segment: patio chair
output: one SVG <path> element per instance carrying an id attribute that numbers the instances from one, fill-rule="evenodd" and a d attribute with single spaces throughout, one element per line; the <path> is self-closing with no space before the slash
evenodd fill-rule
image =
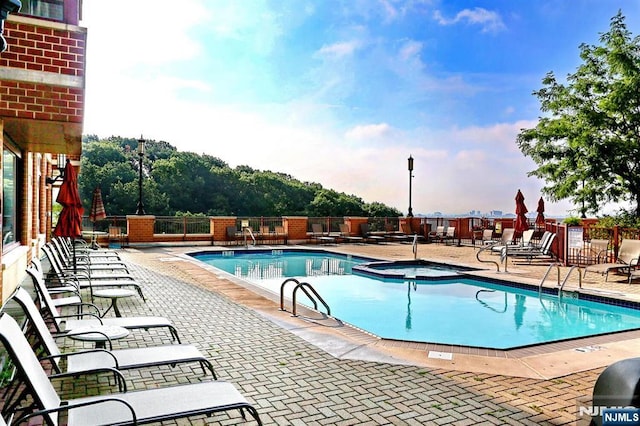
<path id="1" fill-rule="evenodd" d="M 288 235 L 285 231 L 285 230 L 284 226 L 280 225 L 278 225 L 274 227 L 274 237 L 276 240 L 276 242 L 280 240 L 282 240 L 283 244 L 287 244 Z"/>
<path id="2" fill-rule="evenodd" d="M 367 223 L 363 223 L 359 225 L 361 229 L 361 234 L 365 241 L 368 242 L 377 243 L 384 242 L 385 240 L 384 236 L 373 234 L 370 230 L 370 225 Z"/>
<path id="3" fill-rule="evenodd" d="M 610 251 L 609 249 L 610 239 L 591 239 L 586 245 L 586 247 L 580 250 L 578 256 L 578 263 L 587 265 L 592 264 L 606 263 L 609 262 Z"/>
<path id="4" fill-rule="evenodd" d="M 85 397 L 68 400 L 62 400 L 55 390 L 36 356 L 15 320 L 6 313 L 0 316 L 0 339 L 17 370 L 15 380 L 19 380 L 32 399 L 33 411 L 17 419 L 14 423 L 20 424 L 36 417 L 42 417 L 45 423 L 53 426 L 60 423 L 62 412 L 68 413 L 66 422 L 69 426 L 107 424 L 112 425 L 152 423 L 198 415 L 209 415 L 216 412 L 239 409 L 244 419 L 244 409 L 255 419 L 258 424 L 262 424 L 256 409 L 240 394 L 233 384 L 221 381 L 212 381 L 121 393 Z"/>
<path id="5" fill-rule="evenodd" d="M 340 238 L 344 241 L 352 243 L 364 242 L 364 238 L 360 236 L 355 236 L 351 234 L 350 230 L 348 225 L 344 223 L 340 224 L 339 223 L 340 234 Z"/>
<path id="6" fill-rule="evenodd" d="M 428 238 L 429 242 L 435 241 L 436 242 L 440 242 L 442 241 L 444 237 L 446 232 L 445 230 L 445 226 L 437 226 L 435 231 L 433 231 L 428 234 Z"/>
<path id="7" fill-rule="evenodd" d="M 183 344 L 177 344 L 113 350 L 97 349 L 63 353 L 60 349 L 28 292 L 22 288 L 18 288 L 9 299 L 15 301 L 22 309 L 28 321 L 30 329 L 34 332 L 43 353 L 42 360 L 48 360 L 55 372 L 55 377 L 63 377 L 94 374 L 117 371 L 167 365 L 173 366 L 184 363 L 199 363 L 204 373 L 209 369 L 214 379 L 217 379 L 213 366 L 195 346 Z M 63 334 L 57 337 L 69 336 L 67 334 Z"/>
<path id="8" fill-rule="evenodd" d="M 414 231 L 411 226 L 411 223 L 403 223 L 401 226 L 402 232 L 406 235 L 407 239 L 408 242 L 413 241 L 413 239 L 417 237 L 417 241 L 420 242 L 424 242 L 425 238 L 424 239 L 424 235 L 422 235 L 418 232 Z"/>
<path id="9" fill-rule="evenodd" d="M 79 270 L 75 272 L 65 269 L 60 263 L 59 259 L 51 249 L 45 245 L 42 249 L 50 263 L 54 281 L 60 283 L 71 281 L 78 285 L 79 288 L 89 288 L 93 301 L 93 290 L 96 288 L 110 288 L 133 287 L 144 301 L 146 301 L 140 283 L 137 282 L 131 274 L 111 274 L 105 275 L 90 274 L 85 271 Z"/>
<path id="10" fill-rule="evenodd" d="M 336 238 L 323 231 L 322 224 L 314 223 L 312 226 L 312 239 L 314 240 L 319 244 L 327 244 L 336 242 Z"/>
<path id="11" fill-rule="evenodd" d="M 456 228 L 451 226 L 448 226 L 446 230 L 445 234 L 442 238 L 442 242 L 443 240 L 446 245 L 450 242 L 454 242 L 456 237 Z"/>
<path id="12" fill-rule="evenodd" d="M 31 277 L 40 302 L 40 311 L 46 319 L 50 318 L 57 333 L 65 333 L 83 327 L 97 325 L 104 325 L 119 326 L 130 330 L 166 328 L 174 341 L 181 342 L 178 332 L 171 321 L 164 317 L 155 316 L 107 317 L 103 318 L 98 306 L 81 301 L 80 297 L 75 295 L 53 300 L 44 282 L 43 274 L 31 265 L 26 270 Z M 77 313 L 73 315 L 61 315 L 57 308 L 63 306 L 76 308 Z M 83 312 L 85 307 L 91 308 L 91 312 Z M 64 303 L 55 303 L 59 300 Z"/>
<path id="13" fill-rule="evenodd" d="M 620 245 L 617 258 L 615 262 L 610 262 L 591 265 L 587 266 L 584 271 L 583 279 L 589 271 L 597 272 L 605 275 L 605 281 L 608 281 L 608 275 L 610 271 L 625 271 L 630 279 L 632 269 L 638 266 L 638 261 L 640 257 L 640 240 L 623 239 Z"/>
<path id="14" fill-rule="evenodd" d="M 243 239 L 243 238 L 242 234 L 238 233 L 236 227 L 237 226 L 227 226 L 226 229 L 226 240 L 230 245 L 230 243 L 234 243 L 238 246 Z"/>
<path id="15" fill-rule="evenodd" d="M 482 233 L 482 244 L 485 245 L 495 244 L 498 242 L 497 241 L 493 239 L 493 229 L 484 229 Z"/>

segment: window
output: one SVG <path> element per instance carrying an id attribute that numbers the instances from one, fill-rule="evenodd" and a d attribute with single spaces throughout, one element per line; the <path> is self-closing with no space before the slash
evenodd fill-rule
<path id="1" fill-rule="evenodd" d="M 19 216 L 18 208 L 19 204 L 18 195 L 18 188 L 19 156 L 14 152 L 6 147 L 3 149 L 2 168 L 2 178 L 3 186 L 2 203 L 3 207 L 2 228 L 2 246 L 4 252 L 19 244 L 18 235 L 18 220 Z"/>
<path id="2" fill-rule="evenodd" d="M 19 14 L 34 16 L 60 21 L 64 21 L 64 0 L 21 0 L 22 5 Z"/>

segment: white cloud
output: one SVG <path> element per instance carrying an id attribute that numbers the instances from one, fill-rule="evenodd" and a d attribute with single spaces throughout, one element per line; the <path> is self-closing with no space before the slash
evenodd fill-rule
<path id="1" fill-rule="evenodd" d="M 498 13 L 479 7 L 472 9 L 465 9 L 457 13 L 455 17 L 451 19 L 446 19 L 440 11 L 434 11 L 434 18 L 442 25 L 452 25 L 463 22 L 476 25 L 480 25 L 483 33 L 490 32 L 497 32 L 507 29 L 501 17 Z"/>
<path id="2" fill-rule="evenodd" d="M 413 40 L 409 40 L 402 45 L 400 49 L 399 56 L 401 60 L 405 61 L 410 59 L 419 58 L 420 53 L 422 49 L 423 45 L 422 43 Z"/>
<path id="3" fill-rule="evenodd" d="M 316 52 L 319 56 L 336 58 L 340 58 L 352 55 L 360 46 L 360 42 L 353 40 L 355 41 L 348 41 L 336 43 L 329 45 L 324 45 Z"/>
<path id="4" fill-rule="evenodd" d="M 364 140 L 380 138 L 387 136 L 391 132 L 391 127 L 386 123 L 379 123 L 381 124 L 360 125 L 356 126 L 345 133 L 345 137 L 348 139 L 360 140 Z"/>

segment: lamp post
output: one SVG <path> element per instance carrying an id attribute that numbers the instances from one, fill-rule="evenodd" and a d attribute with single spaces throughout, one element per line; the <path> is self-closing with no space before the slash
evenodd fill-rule
<path id="1" fill-rule="evenodd" d="M 143 171 L 142 167 L 143 159 L 145 152 L 145 143 L 146 143 L 141 134 L 141 138 L 138 141 L 139 170 L 139 198 L 137 206 L 136 215 L 145 215 L 144 207 L 143 203 L 142 190 L 142 185 Z"/>
<path id="2" fill-rule="evenodd" d="M 407 217 L 413 217 L 412 206 L 412 184 L 414 160 L 411 155 L 408 159 L 409 181 L 409 204 Z"/>

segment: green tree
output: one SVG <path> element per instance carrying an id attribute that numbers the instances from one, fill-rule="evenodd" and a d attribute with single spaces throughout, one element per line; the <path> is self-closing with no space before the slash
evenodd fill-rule
<path id="1" fill-rule="evenodd" d="M 565 85 L 558 81 L 552 72 L 548 73 L 542 81 L 544 87 L 534 93 L 541 103 L 541 109 L 546 115 L 540 119 L 535 128 L 522 130 L 516 139 L 520 150 L 537 164 L 538 168 L 528 174 L 546 180 L 543 192 L 552 200 L 570 199 L 580 207 L 581 213 L 597 213 L 606 202 L 629 202 L 633 207 L 633 215 L 640 217 L 640 110 L 640 38 L 633 37 L 627 29 L 623 14 L 619 12 L 611 20 L 609 31 L 600 35 L 600 45 L 580 45 L 580 56 L 583 62 L 573 74 L 568 75 Z"/>

